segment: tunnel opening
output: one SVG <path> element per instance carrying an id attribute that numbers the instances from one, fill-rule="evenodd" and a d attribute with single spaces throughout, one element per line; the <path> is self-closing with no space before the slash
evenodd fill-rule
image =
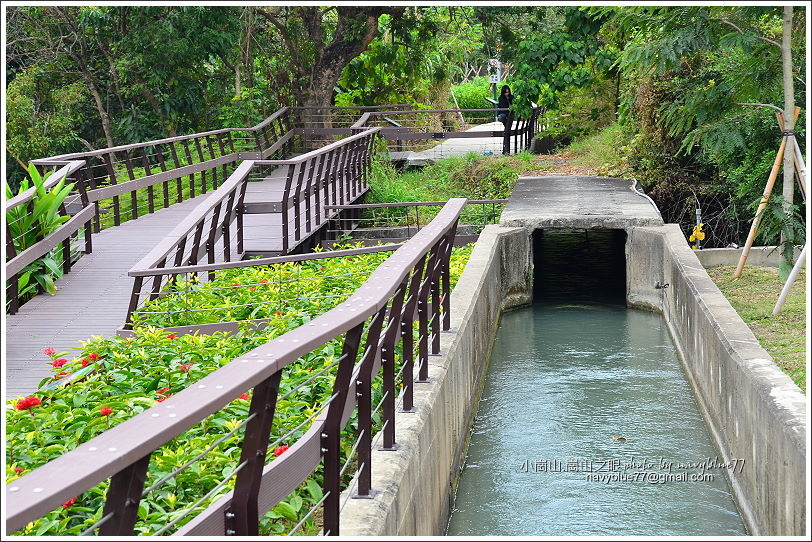
<path id="1" fill-rule="evenodd" d="M 534 273 L 533 302 L 576 302 L 626 304 L 626 276 L 625 253 L 626 231 L 618 229 L 538 229 L 533 234 L 533 253 Z"/>

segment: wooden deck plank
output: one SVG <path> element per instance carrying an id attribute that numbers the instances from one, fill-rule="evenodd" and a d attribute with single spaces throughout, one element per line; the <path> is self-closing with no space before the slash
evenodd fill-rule
<path id="1" fill-rule="evenodd" d="M 209 192 L 93 235 L 93 253 L 83 256 L 73 267 L 72 271 L 56 282 L 58 291 L 56 296 L 40 295 L 23 305 L 17 314 L 5 318 L 4 393 L 7 400 L 33 393 L 42 379 L 52 375 L 49 358 L 43 354 L 43 349 L 49 346 L 74 358 L 81 343 L 96 335 L 113 336 L 125 319 L 133 282 L 126 273 L 198 205 L 210 196 Z M 246 252 L 280 253 L 282 249 L 281 213 L 244 215 L 244 242 Z M 285 181 L 283 167 L 264 180 L 250 182 L 246 188 L 245 202 L 268 202 L 281 201 Z M 309 237 L 302 215 L 300 225 L 301 239 L 295 240 L 295 217 L 291 211 L 289 219 L 289 246 L 294 247 Z M 216 261 L 223 261 L 223 239 L 215 247 Z M 236 249 L 236 225 L 231 225 L 231 251 Z M 311 195 L 311 213 L 315 214 L 315 195 Z M 322 208 L 322 219 L 327 216 Z"/>

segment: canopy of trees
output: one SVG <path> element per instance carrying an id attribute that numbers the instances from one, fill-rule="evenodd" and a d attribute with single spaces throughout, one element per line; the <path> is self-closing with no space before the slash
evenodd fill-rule
<path id="1" fill-rule="evenodd" d="M 283 105 L 366 105 L 404 102 L 431 107 L 449 107 L 449 88 L 457 84 L 462 107 L 486 107 L 488 58 L 502 60 L 516 96 L 514 107 L 520 115 L 534 103 L 546 108 L 548 133 L 565 141 L 619 122 L 627 135 L 629 171 L 642 180 L 668 213 L 697 200 L 719 219 L 715 243 L 740 239 L 773 160 L 781 136 L 772 109 L 738 104 L 805 104 L 806 94 L 805 10 L 790 8 L 785 31 L 784 8 L 775 6 L 544 7 L 234 6 L 20 6 L 7 8 L 7 169 L 13 177 L 25 174 L 19 166 L 36 157 L 122 144 L 219 127 L 252 125 Z M 803 110 L 795 131 L 803 144 L 806 114 Z"/>

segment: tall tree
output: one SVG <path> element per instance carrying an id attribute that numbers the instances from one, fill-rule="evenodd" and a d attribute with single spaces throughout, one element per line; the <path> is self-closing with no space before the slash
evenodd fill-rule
<path id="1" fill-rule="evenodd" d="M 378 18 L 386 13 L 396 18 L 404 13 L 406 7 L 382 7 L 335 6 L 326 8 L 306 6 L 274 6 L 261 9 L 257 12 L 276 28 L 288 48 L 290 59 L 286 68 L 293 73 L 292 82 L 300 99 L 300 105 L 322 107 L 331 106 L 333 91 L 346 65 L 365 50 L 378 34 Z"/>

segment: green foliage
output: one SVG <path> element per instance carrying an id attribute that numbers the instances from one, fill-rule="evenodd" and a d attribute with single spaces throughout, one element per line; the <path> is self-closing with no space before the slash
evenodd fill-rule
<path id="1" fill-rule="evenodd" d="M 565 22 L 553 32 L 528 36 L 518 44 L 517 59 L 517 72 L 514 93 L 516 97 L 514 107 L 521 115 L 528 115 L 532 101 L 545 108 L 555 108 L 558 104 L 558 94 L 570 87 L 584 87 L 592 82 L 593 74 L 589 67 L 588 59 L 598 51 L 597 31 L 601 23 L 600 19 L 579 8 L 565 8 Z M 608 66 L 612 65 L 611 50 L 606 50 L 601 54 L 598 66 Z"/>
<path id="2" fill-rule="evenodd" d="M 79 139 L 78 131 L 84 118 L 88 96 L 83 84 L 77 81 L 67 80 L 57 71 L 48 70 L 46 66 L 37 64 L 21 71 L 10 81 L 6 90 L 6 141 L 8 154 L 17 159 L 9 163 L 6 182 L 15 190 L 24 177 L 24 171 L 17 165 L 16 160 L 25 163 L 39 157 L 70 152 L 76 149 Z"/>
<path id="3" fill-rule="evenodd" d="M 527 153 L 509 156 L 483 156 L 472 152 L 464 156 L 445 158 L 416 171 L 410 171 L 400 174 L 391 166 L 378 163 L 369 180 L 370 192 L 367 198 L 370 203 L 378 203 L 404 201 L 444 201 L 454 197 L 466 197 L 470 199 L 501 199 L 509 196 L 515 184 L 518 174 L 535 161 L 534 155 Z"/>
<path id="4" fill-rule="evenodd" d="M 73 188 L 73 183 L 65 185 L 63 177 L 49 190 L 44 187 L 45 180 L 33 164 L 29 168 L 29 174 L 35 193 L 30 209 L 28 204 L 19 205 L 6 212 L 6 222 L 16 253 L 21 253 L 58 229 L 70 217 L 59 215 L 60 207 Z M 19 297 L 24 300 L 34 296 L 40 290 L 53 295 L 57 292 L 53 280 L 62 276 L 62 272 L 54 250 L 23 268 L 18 281 Z M 23 180 L 18 193 L 22 193 L 28 190 L 28 180 Z M 6 184 L 6 199 L 14 197 L 10 187 Z"/>
<path id="5" fill-rule="evenodd" d="M 42 403 L 19 411 L 20 400 L 10 402 L 6 412 L 6 477 L 9 482 L 54 459 L 108 429 L 176 394 L 239 356 L 304 323 L 335 304 L 335 299 L 322 304 L 318 297 L 328 290 L 344 297 L 366 279 L 358 264 L 363 260 L 369 266 L 390 254 L 361 256 L 306 263 L 301 279 L 317 273 L 325 276 L 319 280 L 302 280 L 300 285 L 276 289 L 277 302 L 270 306 L 274 311 L 283 310 L 262 331 L 242 331 L 236 334 L 186 335 L 178 337 L 151 326 L 136 327 L 133 338 L 95 337 L 82 345 L 80 356 L 68 361 L 64 353 L 49 353 L 54 375 L 41 383 L 41 390 L 32 395 Z M 152 534 L 232 473 L 240 458 L 240 430 L 211 452 L 141 500 L 135 534 Z M 281 453 L 279 447 L 292 445 L 309 427 L 305 421 L 331 396 L 335 368 L 316 374 L 334 363 L 341 350 L 340 337 L 300 358 L 285 369 L 279 390 L 281 397 L 311 378 L 299 391 L 278 402 L 270 442 L 289 434 L 269 451 Z M 250 395 L 243 395 L 153 453 L 145 485 L 149 486 L 187 462 L 237 426 L 247 417 Z M 49 513 L 16 534 L 77 535 L 101 518 L 107 482 L 78 495 L 76 501 Z M 265 535 L 287 533 L 321 497 L 322 474 L 320 469 L 300 487 L 262 518 L 260 532 Z M 471 251 L 470 247 L 455 248 L 452 254 L 451 285 L 455 285 Z M 196 296 L 192 309 L 205 309 L 218 306 L 234 291 L 228 286 L 225 293 Z M 342 456 L 348 457 L 358 423 L 351 421 L 342 440 Z M 238 270 L 249 280 L 268 272 L 266 268 Z M 306 524 L 304 534 L 315 534 L 319 529 L 313 517 Z M 260 289 L 244 291 L 256 301 L 264 299 Z M 233 487 L 233 479 L 212 497 L 212 501 Z M 166 290 L 171 300 L 178 286 Z M 381 391 L 376 389 L 373 404 L 380 400 Z M 291 272 L 293 265 L 283 265 L 284 272 Z M 277 456 L 269 452 L 269 462 Z M 329 274 L 345 275 L 330 278 Z"/>
<path id="6" fill-rule="evenodd" d="M 782 282 L 786 280 L 793 268 L 792 261 L 796 247 L 804 245 L 806 229 L 803 217 L 799 211 L 799 206 L 794 204 L 788 204 L 780 194 L 773 194 L 760 215 L 759 237 L 763 244 L 779 244 L 779 249 L 782 256 L 779 267 L 779 277 Z M 761 201 L 760 197 L 754 204 L 756 208 Z M 779 242 L 783 237 L 783 242 Z"/>

